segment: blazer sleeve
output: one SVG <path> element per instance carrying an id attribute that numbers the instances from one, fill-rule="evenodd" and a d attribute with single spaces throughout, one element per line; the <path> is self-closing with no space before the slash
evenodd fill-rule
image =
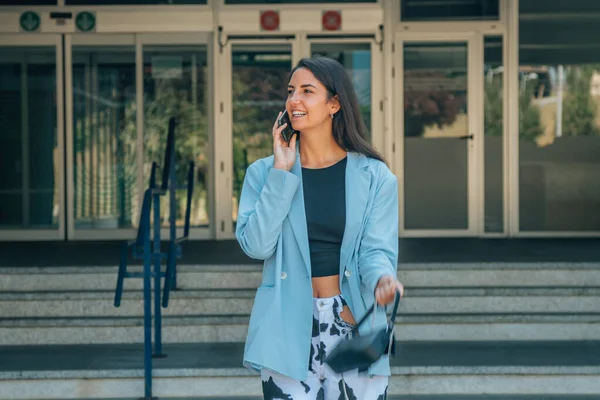
<path id="1" fill-rule="evenodd" d="M 371 212 L 368 217 L 359 248 L 358 261 L 358 267 L 362 282 L 369 291 L 373 294 L 380 278 L 385 275 L 397 276 L 398 250 L 398 182 L 395 175 L 389 173 L 378 189 L 373 200 Z"/>
<path id="2" fill-rule="evenodd" d="M 243 251 L 251 258 L 262 260 L 266 259 L 274 253 L 278 239 L 280 235 L 283 221 L 289 212 L 292 200 L 300 184 L 300 178 L 290 172 L 274 168 L 266 170 L 256 161 L 247 170 L 241 192 L 236 230 L 236 237 Z"/>

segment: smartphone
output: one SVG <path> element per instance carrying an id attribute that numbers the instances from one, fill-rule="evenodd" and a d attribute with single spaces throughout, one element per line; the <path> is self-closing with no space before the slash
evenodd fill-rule
<path id="1" fill-rule="evenodd" d="M 282 138 L 283 138 L 285 142 L 289 143 L 294 134 L 298 134 L 299 132 L 294 130 L 291 125 L 291 124 L 287 110 L 284 110 L 278 120 L 278 126 L 282 126 L 283 124 L 287 123 L 287 125 L 282 131 Z"/>

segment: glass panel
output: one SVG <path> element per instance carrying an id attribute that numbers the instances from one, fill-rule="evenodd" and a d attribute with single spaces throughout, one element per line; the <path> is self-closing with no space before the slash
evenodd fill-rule
<path id="1" fill-rule="evenodd" d="M 272 154 L 272 128 L 279 112 L 284 109 L 287 96 L 287 83 L 292 66 L 291 45 L 262 45 L 258 46 L 234 45 L 232 49 L 232 95 L 233 103 L 232 107 L 233 119 L 232 123 L 233 137 L 233 222 L 237 221 L 238 201 L 247 167 L 257 159 L 268 156 Z"/>
<path id="2" fill-rule="evenodd" d="M 41 6 L 56 5 L 58 0 L 0 0 L 0 6 Z"/>
<path id="3" fill-rule="evenodd" d="M 568 20 L 576 16 L 573 14 L 579 14 L 598 13 L 600 10 L 600 3 L 594 1 L 584 0 L 573 0 L 569 1 L 559 0 L 527 0 L 519 2 L 519 16 L 527 16 L 536 15 L 536 19 L 540 17 L 542 13 L 547 17 L 552 17 L 552 15 L 561 18 L 567 17 Z M 591 19 L 589 15 L 584 15 L 583 20 Z"/>
<path id="4" fill-rule="evenodd" d="M 248 4 L 262 4 L 266 5 L 281 4 L 299 4 L 318 3 L 323 4 L 332 3 L 336 4 L 349 3 L 377 3 L 378 0 L 225 0 L 225 4 L 231 5 Z"/>
<path id="5" fill-rule="evenodd" d="M 207 0 L 65 0 L 66 5 L 188 5 L 207 4 Z"/>
<path id="6" fill-rule="evenodd" d="M 0 226 L 4 228 L 57 228 L 60 214 L 58 184 L 61 167 L 57 161 L 61 150 L 57 145 L 56 124 L 56 53 L 54 47 L 0 47 L 0 127 L 0 194 Z"/>
<path id="7" fill-rule="evenodd" d="M 402 0 L 401 9 L 401 21 L 453 21 L 476 20 L 499 20 L 499 0 Z"/>
<path id="8" fill-rule="evenodd" d="M 177 186 L 187 186 L 189 165 L 190 161 L 195 161 L 195 187 L 192 201 L 190 226 L 209 226 L 208 185 L 210 151 L 208 129 L 208 83 L 207 50 L 205 45 L 165 45 L 161 46 L 144 46 L 144 183 L 146 187 L 150 177 L 152 161 L 156 161 L 163 168 L 169 119 L 176 116 L 179 122 L 175 132 L 175 163 Z M 187 197 L 187 189 L 178 189 L 176 193 L 176 224 L 181 227 L 184 223 Z M 169 206 L 168 196 L 161 196 L 161 213 L 164 226 L 168 226 Z"/>
<path id="9" fill-rule="evenodd" d="M 467 84 L 467 45 L 464 41 L 457 43 L 417 43 L 404 45 L 404 147 L 405 229 L 468 229 L 468 140 L 464 140 L 468 135 Z"/>
<path id="10" fill-rule="evenodd" d="M 314 43 L 311 47 L 313 55 L 320 55 L 332 58 L 341 63 L 347 70 L 351 78 L 358 97 L 361 114 L 367 130 L 369 142 L 371 139 L 371 52 L 370 44 L 366 43 L 346 44 L 334 44 Z"/>
<path id="11" fill-rule="evenodd" d="M 485 136 L 484 140 L 485 196 L 485 232 L 504 232 L 504 222 L 503 206 L 504 202 L 503 179 L 503 129 L 504 125 L 503 100 L 503 46 L 502 37 L 485 37 L 484 42 L 484 130 Z"/>
<path id="12" fill-rule="evenodd" d="M 519 135 L 519 218 L 521 231 L 565 231 L 600 232 L 600 101 L 600 53 L 596 35 L 600 18 L 593 15 L 600 10 L 598 2 L 553 2 L 544 3 L 544 14 L 520 21 L 519 56 L 520 60 Z M 576 14 L 586 10 L 584 15 Z M 528 12 L 535 11 L 528 7 Z"/>
<path id="13" fill-rule="evenodd" d="M 10 227 L 24 227 L 23 220 L 23 195 L 20 193 L 16 194 L 3 191 L 0 194 L 0 223 L 3 229 Z"/>
<path id="14" fill-rule="evenodd" d="M 73 76 L 74 192 L 75 228 L 127 228 L 137 224 L 138 206 L 138 196 L 136 152 L 136 100 L 135 77 L 135 46 L 73 46 Z"/>

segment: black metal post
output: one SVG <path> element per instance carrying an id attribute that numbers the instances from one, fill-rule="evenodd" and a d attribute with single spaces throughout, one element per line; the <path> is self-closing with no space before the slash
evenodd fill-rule
<path id="1" fill-rule="evenodd" d="M 154 241 L 153 250 L 154 272 L 154 318 L 155 324 L 154 328 L 155 338 L 154 358 L 160 358 L 165 357 L 162 353 L 162 324 L 161 301 L 161 266 L 162 262 L 161 243 L 160 193 L 156 193 L 153 195 L 154 199 Z"/>
<path id="2" fill-rule="evenodd" d="M 145 210 L 145 218 L 147 218 L 147 223 L 143 233 L 143 249 L 144 269 L 143 273 L 144 313 L 144 359 L 145 381 L 145 399 L 152 399 L 152 346 L 151 323 L 152 313 L 151 304 L 151 279 L 152 257 L 150 242 L 150 235 L 149 222 L 150 214 L 148 209 L 142 209 L 143 214 Z M 144 204 L 151 206 L 151 189 L 148 189 L 145 194 L 145 199 Z"/>

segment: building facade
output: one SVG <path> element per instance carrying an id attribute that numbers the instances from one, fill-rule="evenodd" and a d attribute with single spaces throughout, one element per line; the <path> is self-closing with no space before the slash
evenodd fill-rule
<path id="1" fill-rule="evenodd" d="M 317 54 L 334 57 L 346 67 L 355 85 L 371 142 L 380 150 L 399 179 L 400 237 L 600 237 L 600 45 L 595 38 L 600 34 L 600 6 L 588 0 L 445 0 L 257 1 L 253 0 L 0 0 L 0 240 L 105 240 L 133 238 L 152 161 L 162 161 L 169 116 L 179 117 L 176 140 L 178 177 L 183 184 L 189 160 L 197 165 L 191 220 L 191 239 L 233 239 L 237 204 L 246 166 L 271 152 L 272 123 L 285 103 L 287 73 L 300 58 Z M 176 200 L 183 220 L 184 190 Z"/>

